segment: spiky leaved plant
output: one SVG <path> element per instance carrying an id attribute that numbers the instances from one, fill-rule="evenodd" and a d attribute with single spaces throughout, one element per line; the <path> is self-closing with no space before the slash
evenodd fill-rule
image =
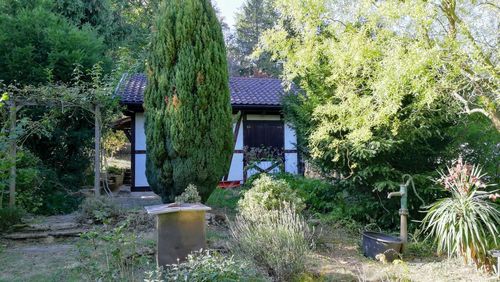
<path id="1" fill-rule="evenodd" d="M 480 166 L 468 164 L 459 159 L 452 167 L 448 167 L 448 173 L 440 172 L 441 177 L 438 181 L 445 189 L 451 193 L 450 197 L 442 199 L 429 206 L 428 212 L 423 221 L 423 230 L 429 233 L 427 238 L 433 238 L 439 254 L 446 252 L 450 256 L 462 256 L 465 263 L 474 262 L 478 268 L 483 267 L 491 270 L 492 261 L 488 254 L 488 250 L 499 246 L 500 209 L 495 202 L 499 195 L 493 191 L 488 192 L 485 188 L 490 185 L 485 184 L 484 180 L 485 174 L 481 174 Z"/>

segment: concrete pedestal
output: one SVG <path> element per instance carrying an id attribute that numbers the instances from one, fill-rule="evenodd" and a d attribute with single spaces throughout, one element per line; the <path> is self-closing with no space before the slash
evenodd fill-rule
<path id="1" fill-rule="evenodd" d="M 206 248 L 205 212 L 211 209 L 211 208 L 201 204 L 167 204 L 145 207 L 148 213 L 157 215 L 157 262 L 158 266 L 162 266 L 184 261 L 191 252 Z"/>

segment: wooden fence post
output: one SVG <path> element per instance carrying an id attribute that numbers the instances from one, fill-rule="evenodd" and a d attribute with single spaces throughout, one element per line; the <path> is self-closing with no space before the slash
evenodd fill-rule
<path id="1" fill-rule="evenodd" d="M 101 115 L 100 108 L 98 104 L 96 104 L 94 113 L 95 117 L 95 139 L 94 172 L 94 186 L 95 196 L 100 196 L 100 184 L 101 180 L 100 163 L 100 139 Z"/>
<path id="2" fill-rule="evenodd" d="M 9 173 L 9 207 L 14 207 L 16 199 L 16 163 L 17 147 L 16 124 L 17 114 L 16 116 L 17 111 L 14 97 L 9 104 L 9 138 L 8 136 L 9 142 L 9 158 L 11 163 Z"/>

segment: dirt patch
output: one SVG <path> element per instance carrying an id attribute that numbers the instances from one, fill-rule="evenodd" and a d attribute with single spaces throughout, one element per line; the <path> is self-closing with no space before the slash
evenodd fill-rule
<path id="1" fill-rule="evenodd" d="M 361 239 L 361 235 L 346 230 L 337 226 L 323 226 L 321 231 L 317 238 L 317 248 L 312 256 L 308 267 L 312 273 L 326 281 L 437 281 L 492 281 L 492 277 L 478 271 L 472 266 L 464 266 L 462 261 L 458 259 L 450 259 L 434 256 L 423 256 L 407 255 L 403 260 L 392 263 L 386 264 L 367 258 L 363 256 L 359 246 Z"/>

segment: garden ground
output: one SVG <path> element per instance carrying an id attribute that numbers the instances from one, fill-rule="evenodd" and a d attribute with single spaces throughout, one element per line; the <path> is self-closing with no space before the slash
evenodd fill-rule
<path id="1" fill-rule="evenodd" d="M 302 278 L 306 281 L 494 281 L 494 279 L 477 271 L 471 266 L 464 266 L 459 259 L 445 259 L 434 256 L 424 244 L 418 243 L 409 248 L 408 253 L 403 260 L 390 264 L 385 264 L 365 258 L 361 253 L 359 247 L 360 235 L 354 228 L 348 228 L 337 223 L 318 221 L 314 221 L 316 248 L 309 258 L 307 268 L 309 273 Z M 76 238 L 50 238 L 31 240 L 9 240 L 1 239 L 0 244 L 0 281 L 78 281 L 83 280 L 85 268 L 81 259 L 78 247 L 82 239 Z M 207 233 L 208 246 L 224 253 L 230 248 L 230 238 L 228 226 L 223 219 L 226 215 L 231 219 L 234 215 L 234 209 L 236 202 L 233 192 L 215 193 L 211 200 L 211 204 L 214 208 Z M 141 281 L 141 275 L 144 270 L 152 269 L 154 258 L 151 252 L 142 252 L 147 261 L 139 268 L 140 272 L 137 276 L 137 281 Z M 142 245 L 151 245 L 154 237 L 154 229 L 141 230 L 140 240 Z M 48 223 L 56 221 L 60 221 L 61 217 L 37 217 L 30 220 L 37 223 Z M 71 216 L 66 216 L 66 220 L 71 220 Z"/>

